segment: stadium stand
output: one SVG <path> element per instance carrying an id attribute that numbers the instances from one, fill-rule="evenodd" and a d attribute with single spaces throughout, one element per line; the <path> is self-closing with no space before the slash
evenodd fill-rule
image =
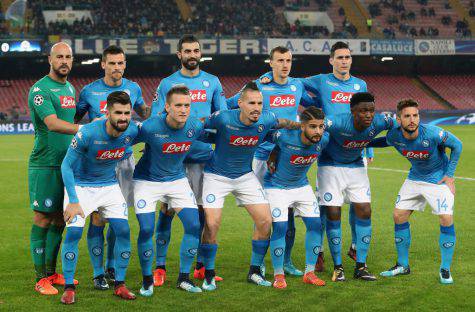
<path id="1" fill-rule="evenodd" d="M 475 92 L 474 88 L 475 84 L 475 77 L 472 75 L 456 75 L 450 76 L 436 75 L 434 76 L 421 76 L 422 81 L 425 83 L 435 91 L 443 98 L 452 104 L 458 109 L 475 109 Z"/>

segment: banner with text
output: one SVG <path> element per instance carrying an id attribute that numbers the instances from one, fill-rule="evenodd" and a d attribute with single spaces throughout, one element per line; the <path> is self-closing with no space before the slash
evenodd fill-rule
<path id="1" fill-rule="evenodd" d="M 455 44 L 454 40 L 415 40 L 414 45 L 415 43 L 415 55 L 455 55 Z"/>
<path id="2" fill-rule="evenodd" d="M 343 39 L 293 39 L 269 38 L 267 41 L 267 47 L 269 51 L 276 46 L 282 46 L 286 47 L 295 55 L 329 55 L 331 47 L 335 42 L 342 41 L 348 43 L 353 55 L 370 55 L 370 39 L 351 39 L 347 40 Z"/>
<path id="3" fill-rule="evenodd" d="M 371 49 L 370 51 L 371 55 L 414 55 L 414 40 L 371 40 L 370 43 Z"/>

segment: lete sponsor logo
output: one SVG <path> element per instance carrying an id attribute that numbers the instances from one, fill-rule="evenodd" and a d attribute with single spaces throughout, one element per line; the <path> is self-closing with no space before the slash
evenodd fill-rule
<path id="1" fill-rule="evenodd" d="M 190 90 L 190 95 L 192 103 L 193 102 L 207 102 L 207 97 L 206 90 Z"/>
<path id="2" fill-rule="evenodd" d="M 120 147 L 122 148 L 118 148 L 109 150 L 100 150 L 97 152 L 96 159 L 101 160 L 105 160 L 120 159 L 124 156 L 125 152 L 125 147 Z"/>
<path id="3" fill-rule="evenodd" d="M 181 142 L 167 143 L 163 144 L 162 148 L 162 152 L 165 154 L 178 154 L 185 153 L 189 151 L 191 146 L 191 142 L 189 141 L 185 141 L 187 142 Z"/>
<path id="4" fill-rule="evenodd" d="M 349 149 L 353 149 L 364 148 L 371 142 L 368 140 L 359 140 L 353 141 L 349 140 L 345 140 L 343 144 L 343 147 Z"/>
<path id="5" fill-rule="evenodd" d="M 77 107 L 76 106 L 74 97 L 70 96 L 60 96 L 60 102 L 61 108 L 69 109 Z"/>
<path id="6" fill-rule="evenodd" d="M 296 105 L 296 101 L 294 96 L 292 95 L 279 95 L 275 96 L 270 96 L 270 107 L 293 107 Z"/>
<path id="7" fill-rule="evenodd" d="M 232 135 L 230 138 L 230 143 L 228 144 L 235 146 L 239 146 L 250 147 L 255 146 L 258 144 L 259 138 L 258 136 L 238 136 Z"/>
<path id="8" fill-rule="evenodd" d="M 425 150 L 419 151 L 406 150 L 402 150 L 402 152 L 403 156 L 409 159 L 412 159 L 425 160 L 429 159 L 429 151 Z"/>
<path id="9" fill-rule="evenodd" d="M 317 160 L 318 156 L 317 154 L 312 154 L 307 156 L 297 155 L 292 155 L 290 159 L 290 163 L 294 165 L 310 165 Z"/>
<path id="10" fill-rule="evenodd" d="M 331 101 L 332 103 L 345 104 L 350 104 L 351 96 L 352 98 L 353 93 L 349 92 L 333 91 L 332 92 L 331 97 Z"/>

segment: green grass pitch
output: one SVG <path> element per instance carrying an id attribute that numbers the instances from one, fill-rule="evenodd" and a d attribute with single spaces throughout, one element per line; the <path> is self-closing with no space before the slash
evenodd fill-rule
<path id="1" fill-rule="evenodd" d="M 175 285 L 178 268 L 178 249 L 182 234 L 181 224 L 175 218 L 168 258 L 168 279 L 164 287 L 156 288 L 153 298 L 139 298 L 132 302 L 125 302 L 112 295 L 112 291 L 94 291 L 92 285 L 92 270 L 86 248 L 85 233 L 80 243 L 80 254 L 76 277 L 80 282 L 77 291 L 77 303 L 69 308 L 73 310 L 122 311 L 126 309 L 145 311 L 151 309 L 162 311 L 293 311 L 298 310 L 321 311 L 385 310 L 392 311 L 430 310 L 459 311 L 475 310 L 475 237 L 474 180 L 458 179 L 456 185 L 455 224 L 457 236 L 457 243 L 452 270 L 455 285 L 444 286 L 438 283 L 439 253 L 438 241 L 439 231 L 438 219 L 428 209 L 423 213 L 415 213 L 411 219 L 412 243 L 410 253 L 411 275 L 394 278 L 381 278 L 371 283 L 354 280 L 352 276 L 353 266 L 352 260 L 344 256 L 344 265 L 349 281 L 337 284 L 331 282 L 331 258 L 328 252 L 325 272 L 318 275 L 328 282 L 325 287 L 314 287 L 303 284 L 300 278 L 287 277 L 288 288 L 284 290 L 259 287 L 246 283 L 246 275 L 250 258 L 250 243 L 253 226 L 250 218 L 244 210 L 235 206 L 234 198 L 227 198 L 223 214 L 223 222 L 219 238 L 219 247 L 216 266 L 218 274 L 225 278 L 214 293 L 190 294 L 176 290 Z M 34 291 L 34 271 L 29 249 L 29 236 L 33 213 L 28 207 L 27 178 L 27 162 L 33 143 L 33 136 L 22 135 L 0 136 L 0 207 L 1 211 L 0 228 L 0 310 L 11 311 L 47 311 L 66 310 L 59 302 L 60 295 L 47 297 L 41 296 Z M 381 168 L 407 170 L 410 164 L 391 148 L 377 150 L 374 163 L 369 171 L 373 197 L 373 232 L 368 264 L 371 272 L 378 273 L 395 264 L 396 253 L 394 246 L 392 212 L 396 195 L 405 178 L 405 173 L 377 170 Z M 461 177 L 475 178 L 475 126 L 454 126 L 446 128 L 463 140 L 464 150 L 456 174 Z M 136 248 L 138 224 L 131 208 L 129 221 L 131 226 L 132 255 L 127 277 L 127 285 L 138 295 L 141 277 Z M 301 220 L 297 219 L 297 235 L 293 255 L 294 263 L 301 269 L 304 265 L 304 227 Z M 342 217 L 344 254 L 349 246 L 348 208 L 344 207 Z M 266 256 L 268 273 L 272 273 L 269 256 Z M 309 175 L 313 185 L 315 177 L 315 167 Z"/>

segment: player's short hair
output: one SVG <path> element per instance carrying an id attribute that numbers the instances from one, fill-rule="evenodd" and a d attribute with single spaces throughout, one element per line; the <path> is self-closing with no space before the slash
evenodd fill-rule
<path id="1" fill-rule="evenodd" d="M 121 91 L 115 91 L 111 93 L 110 93 L 107 98 L 107 104 L 106 108 L 109 109 L 115 104 L 127 105 L 127 104 L 131 105 L 131 102 L 130 97 L 127 92 Z"/>
<path id="2" fill-rule="evenodd" d="M 260 91 L 255 81 L 251 81 L 247 83 L 246 84 L 242 89 L 240 93 L 240 98 L 242 98 L 245 93 L 249 91 L 256 91 L 260 92 Z"/>
<path id="3" fill-rule="evenodd" d="M 350 101 L 350 107 L 352 108 L 362 102 L 374 102 L 374 97 L 371 93 L 367 92 L 354 93 Z"/>
<path id="4" fill-rule="evenodd" d="M 178 42 L 177 47 L 177 51 L 181 51 L 184 43 L 192 43 L 196 42 L 200 45 L 199 39 L 194 36 L 195 35 L 190 34 L 186 34 L 182 36 Z"/>
<path id="5" fill-rule="evenodd" d="M 343 49 L 349 49 L 349 47 L 347 43 L 340 41 L 339 41 L 332 45 L 330 52 L 330 57 L 332 57 L 333 59 L 336 50 Z"/>
<path id="6" fill-rule="evenodd" d="M 178 86 L 174 86 L 167 92 L 166 97 L 166 103 L 171 104 L 171 99 L 174 94 L 188 95 L 189 97 L 190 93 L 190 90 L 184 85 L 176 85 Z"/>
<path id="7" fill-rule="evenodd" d="M 109 46 L 107 48 L 103 50 L 102 56 L 102 60 L 104 63 L 108 55 L 112 55 L 123 54 L 125 58 L 125 53 L 123 49 L 119 46 L 113 45 Z"/>
<path id="8" fill-rule="evenodd" d="M 324 113 L 321 109 L 314 106 L 309 106 L 311 107 L 308 107 L 300 113 L 300 120 L 304 123 L 314 119 L 318 120 L 322 120 L 325 118 L 325 114 Z"/>
<path id="9" fill-rule="evenodd" d="M 283 46 L 279 46 L 275 47 L 271 50 L 269 55 L 271 60 L 272 60 L 275 52 L 277 52 L 281 54 L 282 54 L 286 53 L 290 51 L 289 49 Z"/>
<path id="10" fill-rule="evenodd" d="M 397 114 L 399 117 L 402 111 L 402 110 L 408 107 L 413 107 L 418 108 L 419 106 L 418 102 L 412 99 L 404 99 L 400 101 L 399 101 L 397 105 Z"/>

